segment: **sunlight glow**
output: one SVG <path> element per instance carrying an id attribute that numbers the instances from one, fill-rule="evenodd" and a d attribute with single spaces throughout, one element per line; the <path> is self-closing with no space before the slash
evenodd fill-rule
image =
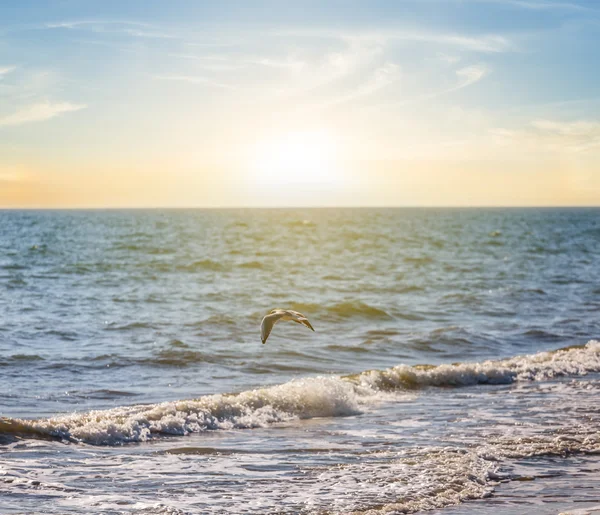
<path id="1" fill-rule="evenodd" d="M 331 133 L 325 130 L 309 130 L 288 132 L 272 139 L 267 139 L 260 142 L 254 147 L 252 170 L 253 178 L 261 188 L 291 187 L 296 188 L 328 188 L 338 186 L 342 183 L 342 177 L 339 170 L 338 151 L 335 139 Z"/>

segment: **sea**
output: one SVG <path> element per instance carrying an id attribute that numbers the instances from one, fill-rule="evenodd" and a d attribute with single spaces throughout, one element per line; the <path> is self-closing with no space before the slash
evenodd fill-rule
<path id="1" fill-rule="evenodd" d="M 348 514 L 377 515 L 428 511 L 434 515 L 595 513 L 600 507 L 600 209 L 325 208 L 302 209 L 0 210 L 0 514 Z M 260 340 L 261 317 L 278 306 L 306 314 L 316 331 L 288 322 L 278 323 L 264 346 Z"/>

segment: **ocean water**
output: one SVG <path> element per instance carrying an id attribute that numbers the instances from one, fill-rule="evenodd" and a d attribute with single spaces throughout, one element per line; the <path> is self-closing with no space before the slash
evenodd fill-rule
<path id="1" fill-rule="evenodd" d="M 0 514 L 48 513 L 139 514 L 253 513 L 385 514 L 431 510 L 438 515 L 465 513 L 588 513 L 600 504 L 595 488 L 600 477 L 600 270 L 600 209 L 333 209 L 237 210 L 0 211 Z M 263 315 L 274 307 L 294 308 L 306 314 L 317 332 L 295 324 L 279 323 L 264 346 L 258 329 Z"/>

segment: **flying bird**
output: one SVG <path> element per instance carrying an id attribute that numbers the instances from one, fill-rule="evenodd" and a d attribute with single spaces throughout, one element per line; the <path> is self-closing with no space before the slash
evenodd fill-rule
<path id="1" fill-rule="evenodd" d="M 304 325 L 314 331 L 314 329 L 306 317 L 302 314 L 296 311 L 277 308 L 269 312 L 263 319 L 261 325 L 261 339 L 263 344 L 265 344 L 268 337 L 271 332 L 274 325 L 280 321 L 292 321 Z"/>

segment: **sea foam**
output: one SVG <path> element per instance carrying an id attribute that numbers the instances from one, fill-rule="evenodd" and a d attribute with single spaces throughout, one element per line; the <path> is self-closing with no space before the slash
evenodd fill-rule
<path id="1" fill-rule="evenodd" d="M 390 399 L 389 393 L 431 387 L 457 387 L 481 384 L 507 384 L 518 381 L 539 381 L 564 376 L 578 376 L 600 371 L 600 341 L 590 341 L 586 345 L 492 361 L 446 365 L 401 365 L 385 370 L 372 370 L 348 376 L 312 377 L 295 380 L 279 385 L 250 390 L 239 393 L 210 395 L 195 399 L 125 407 L 32 420 L 0 418 L 0 433 L 38 437 L 54 438 L 97 445 L 112 445 L 149 440 L 157 435 L 183 435 L 202 431 L 265 427 L 271 424 L 309 418 L 346 416 L 356 414 L 379 402 Z"/>

